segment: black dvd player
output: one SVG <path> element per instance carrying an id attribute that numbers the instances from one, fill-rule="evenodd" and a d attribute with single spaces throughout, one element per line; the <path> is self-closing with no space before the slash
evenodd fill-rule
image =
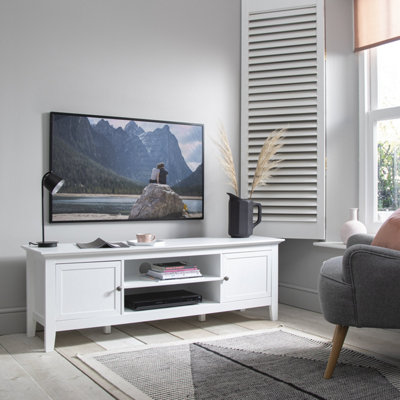
<path id="1" fill-rule="evenodd" d="M 202 296 L 198 294 L 184 290 L 176 290 L 174 291 L 156 292 L 152 292 L 128 295 L 125 296 L 125 307 L 136 311 L 179 306 L 197 304 L 202 301 Z"/>

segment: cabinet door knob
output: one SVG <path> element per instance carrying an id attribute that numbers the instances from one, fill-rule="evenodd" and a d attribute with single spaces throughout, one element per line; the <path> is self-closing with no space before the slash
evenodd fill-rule
<path id="1" fill-rule="evenodd" d="M 229 279 L 228 275 L 227 277 L 226 275 L 223 279 L 226 281 L 230 280 Z"/>
<path id="2" fill-rule="evenodd" d="M 120 287 L 119 285 L 116 289 L 117 291 L 121 291 L 122 289 L 121 285 Z"/>

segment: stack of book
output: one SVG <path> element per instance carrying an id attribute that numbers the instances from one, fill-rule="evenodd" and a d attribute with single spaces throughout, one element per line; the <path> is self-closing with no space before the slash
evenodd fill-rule
<path id="1" fill-rule="evenodd" d="M 198 267 L 194 265 L 189 265 L 185 262 L 177 261 L 176 262 L 156 263 L 151 264 L 151 268 L 147 271 L 147 275 L 162 280 L 173 279 L 186 278 L 201 277 L 202 275 Z"/>

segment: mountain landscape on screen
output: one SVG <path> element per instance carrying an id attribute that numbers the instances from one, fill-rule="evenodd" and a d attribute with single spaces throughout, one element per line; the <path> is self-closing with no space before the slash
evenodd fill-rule
<path id="1" fill-rule="evenodd" d="M 203 170 L 202 125 L 187 124 L 102 117 L 97 117 L 75 114 L 51 113 L 51 168 L 55 173 L 64 178 L 65 183 L 59 194 L 84 195 L 140 195 L 148 184 L 152 171 L 159 163 L 163 163 L 168 172 L 167 183 L 178 195 L 203 197 Z"/>
<path id="2" fill-rule="evenodd" d="M 187 190 L 192 186 L 198 186 L 202 178 L 201 171 L 191 171 L 184 159 L 177 140 L 170 130 L 168 125 L 151 132 L 146 132 L 139 128 L 134 121 L 129 122 L 126 129 L 115 128 L 102 118 L 96 125 L 91 125 L 86 117 L 73 118 L 61 116 L 55 119 L 53 142 L 53 151 L 60 152 L 53 157 L 56 162 L 52 169 L 66 180 L 64 191 L 99 192 L 103 193 L 110 188 L 109 184 L 102 185 L 101 182 L 108 179 L 115 179 L 131 188 L 141 188 L 148 183 L 152 168 L 160 162 L 164 162 L 168 171 L 168 183 L 171 187 L 185 180 L 185 184 L 177 185 Z M 80 180 L 81 172 L 84 167 L 94 169 L 85 183 Z M 115 188 L 114 193 L 128 190 Z M 189 178 L 193 173 L 194 179 Z"/>

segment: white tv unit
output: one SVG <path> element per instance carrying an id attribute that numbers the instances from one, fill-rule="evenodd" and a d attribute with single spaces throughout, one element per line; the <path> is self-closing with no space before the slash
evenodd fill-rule
<path id="1" fill-rule="evenodd" d="M 71 243 L 60 244 L 54 248 L 38 248 L 34 246 L 24 245 L 27 262 L 27 334 L 30 338 L 35 335 L 37 322 L 44 326 L 44 348 L 46 352 L 54 350 L 56 332 L 61 331 L 101 326 L 108 327 L 115 325 L 196 315 L 203 316 L 210 313 L 245 309 L 254 307 L 269 306 L 269 315 L 271 320 L 278 319 L 278 246 L 282 239 L 253 236 L 249 238 L 189 238 L 167 239 L 164 246 L 133 246 L 128 248 L 82 249 Z M 184 289 L 201 294 L 204 301 L 198 304 L 148 310 L 134 311 L 124 307 L 124 294 L 177 289 Z M 186 261 L 199 267 L 203 277 L 159 281 L 151 278 L 140 272 L 140 266 L 145 262 L 164 262 L 176 260 Z"/>

